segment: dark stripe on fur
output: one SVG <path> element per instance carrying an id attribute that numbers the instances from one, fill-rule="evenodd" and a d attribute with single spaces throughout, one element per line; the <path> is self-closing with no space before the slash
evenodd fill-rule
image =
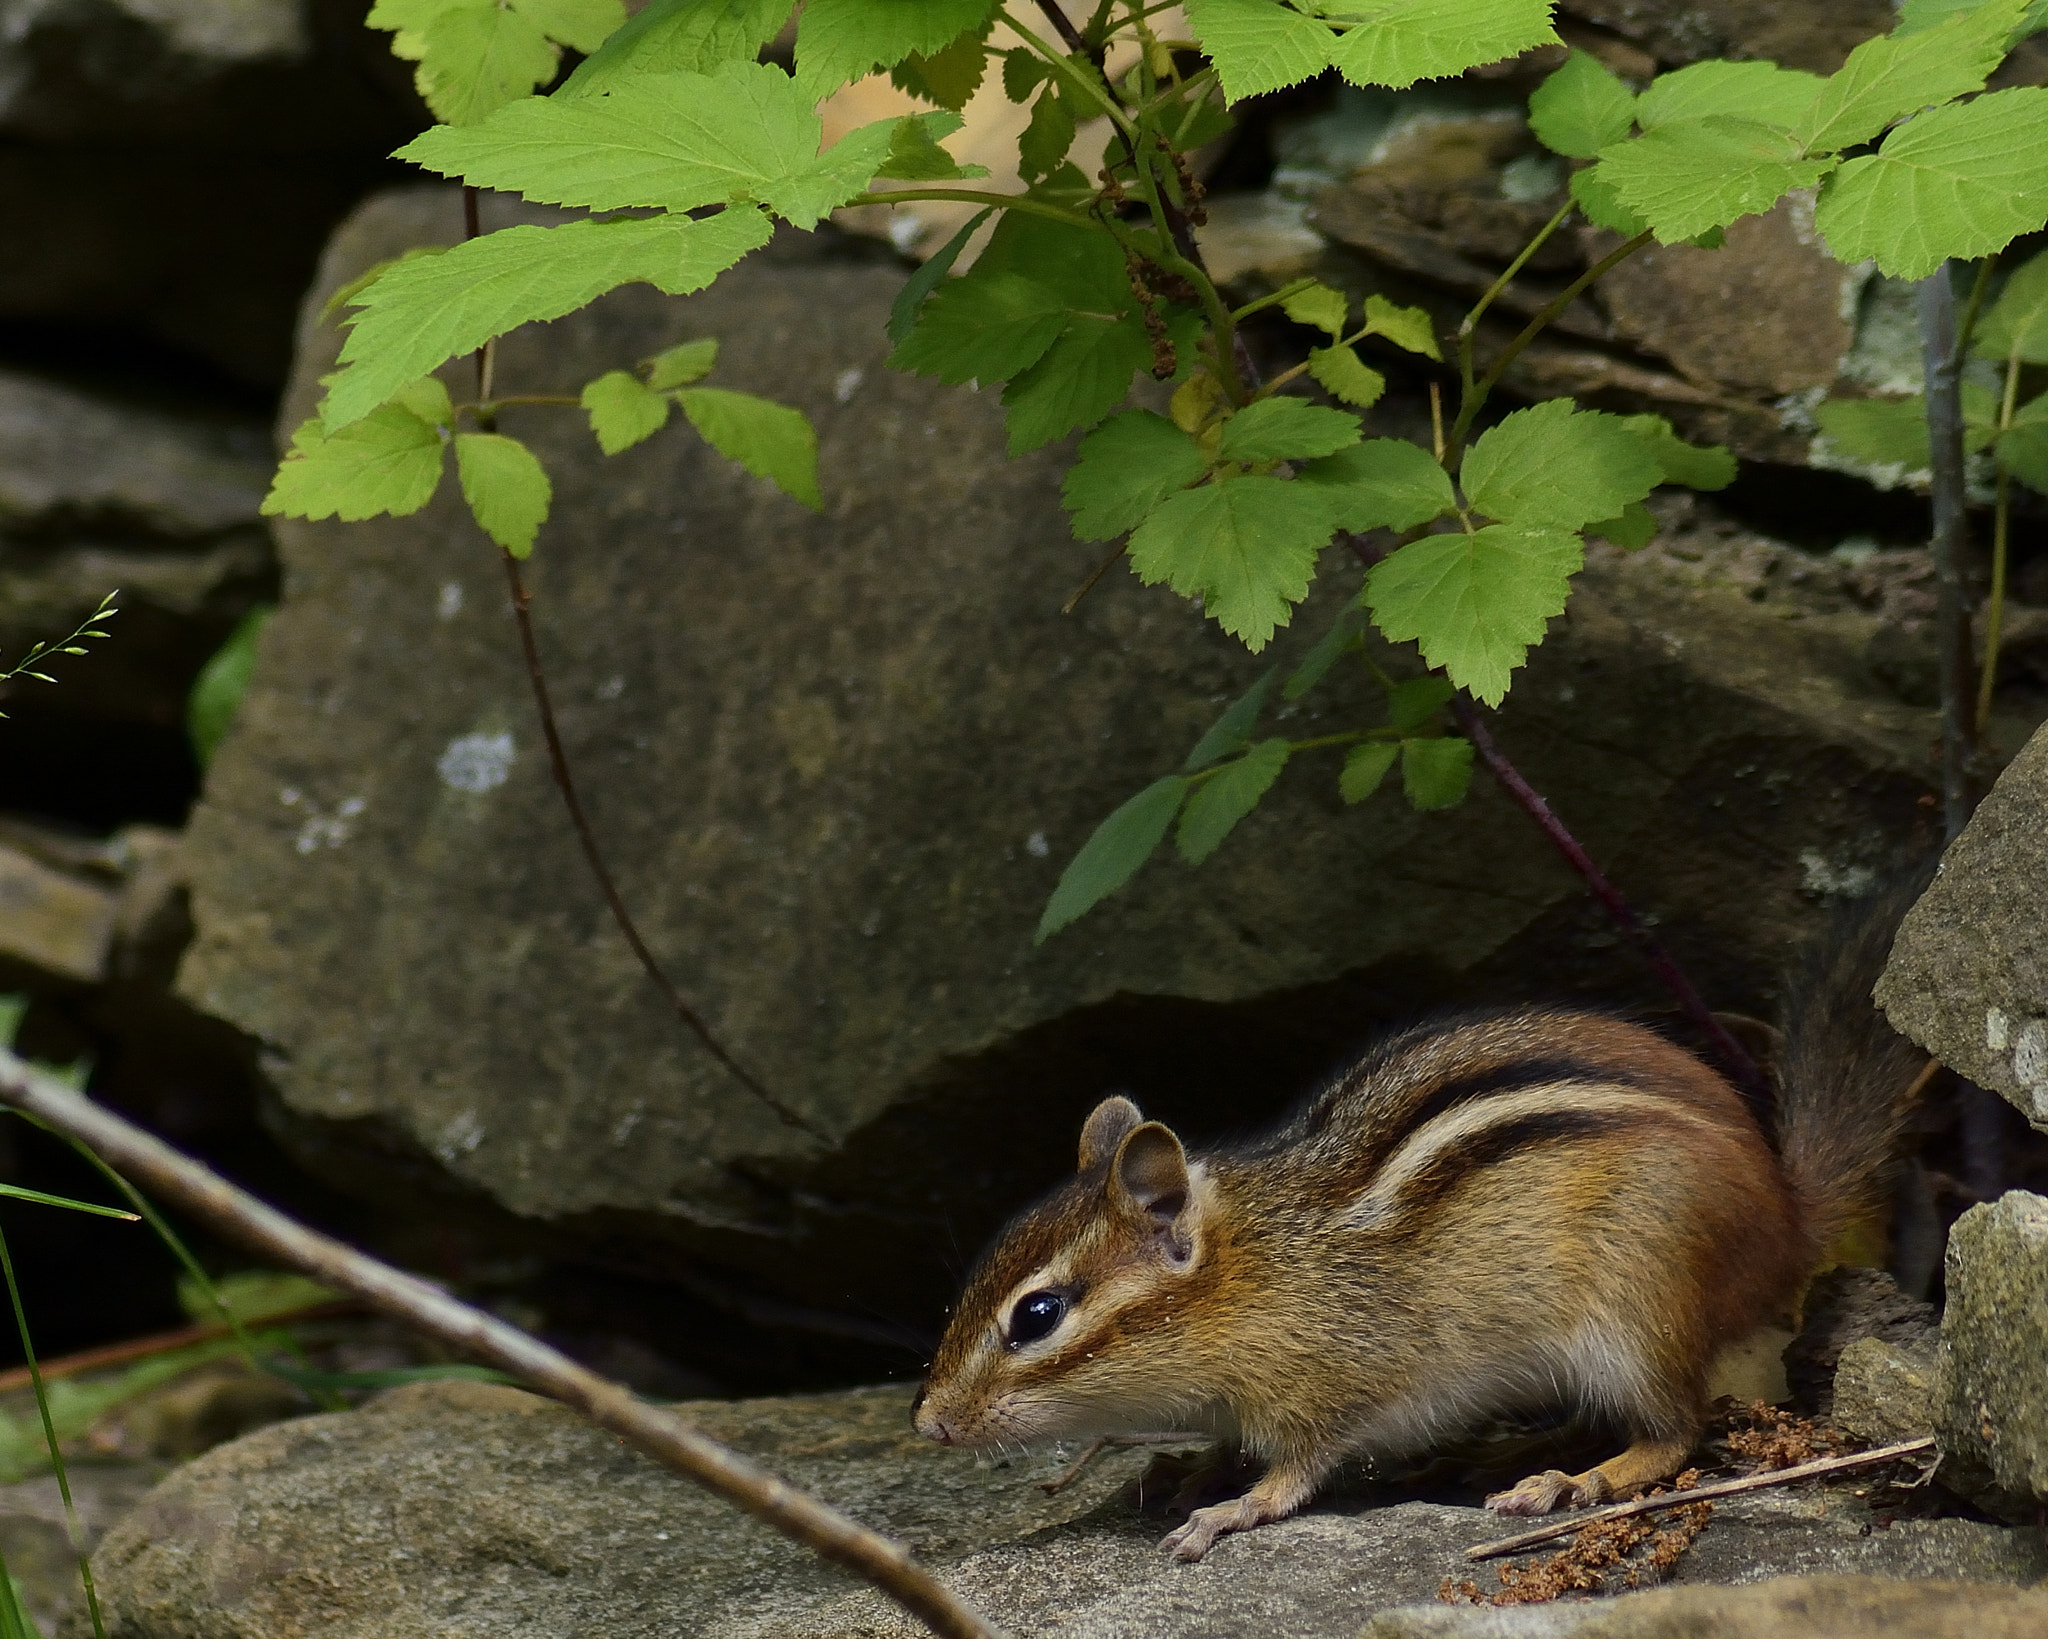
<path id="1" fill-rule="evenodd" d="M 1398 1205 L 1404 1211 L 1430 1208 L 1447 1200 L 1472 1173 L 1533 1151 L 1640 1128 L 1649 1117 L 1639 1109 L 1615 1111 L 1560 1110 L 1532 1113 L 1481 1127 L 1433 1158 L 1428 1165 L 1403 1184 Z"/>

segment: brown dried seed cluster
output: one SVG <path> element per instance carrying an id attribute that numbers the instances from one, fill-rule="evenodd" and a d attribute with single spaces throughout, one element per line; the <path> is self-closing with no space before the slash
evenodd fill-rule
<path id="1" fill-rule="evenodd" d="M 1548 1602 L 1570 1593 L 1592 1594 L 1658 1583 L 1688 1550 L 1712 1517 L 1713 1503 L 1703 1502 L 1671 1510 L 1661 1527 L 1651 1515 L 1595 1522 L 1577 1532 L 1563 1551 L 1526 1566 L 1504 1563 L 1497 1568 L 1501 1589 L 1489 1595 L 1474 1581 L 1444 1578 L 1437 1594 L 1441 1602 L 1501 1606 Z M 1699 1484 L 1698 1470 L 1687 1470 L 1674 1480 L 1674 1490 L 1685 1491 Z"/>
<path id="2" fill-rule="evenodd" d="M 1792 1466 L 1840 1451 L 1849 1443 L 1840 1432 L 1757 1400 L 1746 1409 L 1733 1412 L 1726 1442 L 1730 1454 L 1763 1470 L 1775 1470 Z M 1747 1427 L 1733 1427 L 1736 1421 L 1746 1421 Z"/>

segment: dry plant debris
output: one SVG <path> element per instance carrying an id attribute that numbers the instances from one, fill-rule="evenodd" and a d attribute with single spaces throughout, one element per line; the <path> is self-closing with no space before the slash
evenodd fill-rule
<path id="1" fill-rule="evenodd" d="M 1757 1400 L 1748 1407 L 1730 1410 L 1725 1444 L 1731 1456 L 1759 1470 L 1779 1470 L 1841 1452 L 1854 1443 L 1842 1432 Z"/>
<path id="2" fill-rule="evenodd" d="M 1714 1512 L 1710 1501 L 1674 1508 L 1661 1526 L 1650 1516 L 1595 1521 L 1577 1532 L 1564 1550 L 1525 1566 L 1507 1562 L 1497 1567 L 1501 1589 L 1489 1595 L 1473 1580 L 1442 1579 L 1438 1595 L 1440 1602 L 1501 1606 L 1549 1602 L 1571 1593 L 1593 1595 L 1658 1584 L 1703 1531 Z M 1675 1479 L 1672 1490 L 1682 1492 L 1698 1486 L 1699 1470 L 1689 1469 Z"/>

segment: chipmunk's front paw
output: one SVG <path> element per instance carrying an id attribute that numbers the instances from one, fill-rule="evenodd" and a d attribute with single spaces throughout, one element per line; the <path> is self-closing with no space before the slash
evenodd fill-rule
<path id="1" fill-rule="evenodd" d="M 1589 1506 L 1605 1500 L 1608 1493 L 1604 1478 L 1596 1468 L 1579 1475 L 1569 1475 L 1554 1469 L 1526 1479 L 1510 1490 L 1489 1495 L 1485 1503 L 1489 1510 L 1508 1515 L 1541 1515 L 1563 1508 Z"/>
<path id="2" fill-rule="evenodd" d="M 1198 1562 L 1204 1558 L 1218 1537 L 1227 1533 L 1247 1529 L 1261 1521 L 1255 1517 L 1248 1517 L 1241 1498 L 1235 1501 L 1200 1508 L 1191 1513 L 1186 1522 L 1162 1539 L 1161 1547 L 1172 1552 L 1175 1558 L 1185 1562 Z"/>

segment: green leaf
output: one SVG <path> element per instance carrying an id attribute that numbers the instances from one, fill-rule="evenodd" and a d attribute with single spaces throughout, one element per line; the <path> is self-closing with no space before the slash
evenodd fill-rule
<path id="1" fill-rule="evenodd" d="M 1368 798 L 1377 790 L 1399 753 L 1399 747 L 1393 742 L 1373 741 L 1355 746 L 1348 751 L 1339 779 L 1339 791 L 1346 803 L 1355 804 Z"/>
<path id="2" fill-rule="evenodd" d="M 1795 133 L 1810 152 L 1832 152 L 1872 140 L 1894 121 L 1981 89 L 2006 54 L 2007 43 L 2026 8 L 2027 0 L 1988 0 L 1967 13 L 1954 16 L 1930 30 L 1916 34 L 1879 36 L 1861 43 L 1827 82 Z"/>
<path id="3" fill-rule="evenodd" d="M 951 269 L 966 244 L 993 212 L 994 207 L 987 207 L 975 214 L 936 252 L 911 274 L 893 302 L 887 328 L 888 340 L 900 345 L 914 329 L 926 298 Z"/>
<path id="4" fill-rule="evenodd" d="M 501 434 L 463 433 L 455 437 L 457 468 L 463 494 L 480 528 L 504 549 L 522 560 L 530 554 L 539 528 L 548 515 L 552 493 L 545 469 L 522 442 Z"/>
<path id="5" fill-rule="evenodd" d="M 1820 76 L 1759 61 L 1737 62 L 1714 60 L 1695 64 L 1656 78 L 1636 102 L 1635 119 L 1644 130 L 1694 122 L 1717 116 L 1732 116 L 1790 130 L 1806 113 L 1826 84 Z"/>
<path id="6" fill-rule="evenodd" d="M 1386 381 L 1384 375 L 1364 364 L 1350 346 L 1338 344 L 1311 350 L 1308 360 L 1309 374 L 1336 398 L 1359 409 L 1370 408 L 1384 392 Z"/>
<path id="7" fill-rule="evenodd" d="M 1636 97 L 1624 83 L 1592 55 L 1574 47 L 1564 65 L 1551 74 L 1530 98 L 1530 123 L 1536 137 L 1555 152 L 1572 158 L 1590 158 L 1601 149 L 1628 138 L 1634 121 Z"/>
<path id="8" fill-rule="evenodd" d="M 476 186 L 520 193 L 528 199 L 604 211 L 654 206 L 678 212 L 732 200 L 764 203 L 799 227 L 810 228 L 829 210 L 862 190 L 885 160 L 897 122 L 886 120 L 855 130 L 820 156 L 822 121 L 789 76 L 769 63 L 724 63 L 708 74 L 674 73 L 633 77 L 602 96 L 569 100 L 527 99 L 508 106 L 473 128 L 433 127 L 400 150 L 397 156 Z"/>
<path id="9" fill-rule="evenodd" d="M 1162 777 L 1121 805 L 1100 825 L 1067 866 L 1043 912 L 1033 942 L 1039 943 L 1080 917 L 1101 900 L 1125 884 L 1156 848 L 1180 809 L 1191 783 L 1184 775 Z"/>
<path id="10" fill-rule="evenodd" d="M 1064 161 L 1076 135 L 1076 120 L 1057 86 L 1049 85 L 1038 97 L 1025 130 L 1019 138 L 1019 174 L 1030 182 L 1050 174 Z"/>
<path id="11" fill-rule="evenodd" d="M 1269 738 L 1249 750 L 1242 758 L 1228 764 L 1198 785 L 1182 811 L 1176 841 L 1181 857 L 1190 865 L 1198 865 L 1213 853 L 1237 823 L 1255 807 L 1286 765 L 1292 746 L 1285 738 Z"/>
<path id="12" fill-rule="evenodd" d="M 537 86 L 555 76 L 560 56 L 539 25 L 521 12 L 491 4 L 453 6 L 441 12 L 420 32 L 416 86 L 434 116 L 455 126 L 473 123 L 515 100 L 528 97 Z"/>
<path id="13" fill-rule="evenodd" d="M 1617 517 L 1591 523 L 1586 526 L 1585 534 L 1600 537 L 1625 550 L 1639 550 L 1655 538 L 1659 526 L 1653 514 L 1641 502 L 1629 504 Z"/>
<path id="14" fill-rule="evenodd" d="M 1030 278 L 1057 292 L 1067 305 L 1081 311 L 1124 313 L 1135 307 L 1125 256 L 1117 241 L 1104 229 L 1079 226 L 1015 211 L 1003 214 L 968 279 L 1007 273 Z"/>
<path id="15" fill-rule="evenodd" d="M 2025 87 L 1985 94 L 1968 103 L 1934 109 L 1890 133 L 1878 154 L 1850 160 L 1829 178 L 1816 207 L 1815 223 L 1835 258 L 1851 264 L 1870 258 L 1888 276 L 1910 280 L 1927 276 L 1946 258 L 1974 259 L 1998 252 L 2017 236 L 2039 229 L 2048 218 L 2048 89 Z"/>
<path id="16" fill-rule="evenodd" d="M 1115 416 L 1081 440 L 1076 461 L 1063 480 L 1062 491 L 1077 539 L 1104 542 L 1138 526 L 1166 497 L 1194 482 L 1208 470 L 1208 460 L 1195 440 L 1166 418 L 1147 410 L 1131 410 Z"/>
<path id="17" fill-rule="evenodd" d="M 928 300 L 911 335 L 893 351 L 887 362 L 893 368 L 934 376 L 951 386 L 974 380 L 993 382 L 1017 375 L 1045 354 L 1066 327 L 1069 307 L 1056 290 L 1022 274 L 977 272 L 943 286 Z"/>
<path id="18" fill-rule="evenodd" d="M 1417 641 L 1427 662 L 1488 705 L 1497 705 L 1507 692 L 1512 673 L 1568 600 L 1570 577 L 1583 565 L 1581 541 L 1568 531 L 1499 524 L 1468 535 L 1461 532 L 1429 536 L 1401 547 L 1369 572 L 1365 598 L 1382 633 L 1396 642 Z"/>
<path id="19" fill-rule="evenodd" d="M 1184 760 L 1183 772 L 1194 773 L 1247 747 L 1278 668 L 1269 668 L 1247 691 L 1231 704 L 1200 738 Z"/>
<path id="20" fill-rule="evenodd" d="M 224 643 L 203 665 L 187 697 L 186 718 L 187 734 L 201 769 L 208 766 L 231 725 L 254 672 L 257 643 L 262 630 L 276 610 L 268 604 L 252 608 L 238 623 Z"/>
<path id="21" fill-rule="evenodd" d="M 911 95 L 958 113 L 977 92 L 986 74 L 987 58 L 985 47 L 989 19 L 980 28 L 965 32 L 934 54 L 913 53 L 903 59 L 891 72 L 892 82 Z"/>
<path id="22" fill-rule="evenodd" d="M 2048 252 L 2038 253 L 2011 273 L 1997 299 L 1981 317 L 1973 339 L 1973 350 L 1981 357 L 2002 361 L 2016 354 L 2022 362 L 2034 364 L 2048 363 Z"/>
<path id="23" fill-rule="evenodd" d="M 990 173 L 984 165 L 961 165 L 937 140 L 959 128 L 962 122 L 957 114 L 943 112 L 917 116 L 905 116 L 895 122 L 887 156 L 875 176 L 899 180 L 946 180 L 984 177 Z"/>
<path id="24" fill-rule="evenodd" d="M 1365 334 L 1382 336 L 1407 351 L 1440 361 L 1442 354 L 1431 317 L 1424 308 L 1401 306 L 1376 293 L 1365 298 Z"/>
<path id="25" fill-rule="evenodd" d="M 425 506 L 438 486 L 444 461 L 441 430 L 398 404 L 384 404 L 338 432 L 326 433 L 318 420 L 308 420 L 296 432 L 261 508 L 263 515 L 358 521 L 380 514 L 408 516 Z"/>
<path id="26" fill-rule="evenodd" d="M 607 91 L 630 76 L 683 71 L 703 74 L 722 62 L 751 62 L 779 32 L 793 10 L 796 0 L 652 0 L 577 68 L 555 95 L 558 101 Z"/>
<path id="27" fill-rule="evenodd" d="M 676 395 L 688 419 L 702 437 L 721 453 L 753 475 L 768 479 L 784 492 L 815 511 L 823 510 L 817 475 L 817 441 L 814 429 L 802 411 L 749 394 L 720 388 L 689 387 Z"/>
<path id="28" fill-rule="evenodd" d="M 1916 33 L 1936 26 L 1957 13 L 1972 11 L 1985 4 L 1987 0 L 1905 0 L 1900 9 L 1900 22 L 1893 32 L 1897 35 Z M 2048 27 L 2048 0 L 2032 0 L 2017 30 L 2014 42 Z"/>
<path id="29" fill-rule="evenodd" d="M 1343 411 L 1312 405 L 1301 399 L 1282 395 L 1256 401 L 1231 416 L 1222 427 L 1218 453 L 1224 460 L 1247 463 L 1273 460 L 1308 459 L 1329 455 L 1360 440 L 1358 417 Z"/>
<path id="30" fill-rule="evenodd" d="M 1602 152 L 1599 174 L 1621 205 L 1647 221 L 1663 245 L 1688 240 L 1747 215 L 1766 211 L 1789 190 L 1813 185 L 1831 168 L 1828 160 L 1804 160 L 1784 131 L 1755 120 L 1716 115 L 1708 119 L 1662 127 Z"/>
<path id="31" fill-rule="evenodd" d="M 1284 298 L 1280 304 L 1285 315 L 1294 322 L 1320 329 L 1333 338 L 1341 337 L 1346 326 L 1348 299 L 1343 293 L 1317 281 Z"/>
<path id="32" fill-rule="evenodd" d="M 408 410 L 430 425 L 445 430 L 451 428 L 454 418 L 453 405 L 445 384 L 433 377 L 427 377 L 403 387 L 393 395 L 392 402 Z"/>
<path id="33" fill-rule="evenodd" d="M 1509 415 L 1474 443 L 1464 457 L 1459 480 L 1474 508 L 1503 522 L 1569 530 L 1618 513 L 1631 502 L 1642 500 L 1663 478 L 1660 461 L 1619 416 L 1577 410 L 1569 399 L 1555 399 Z"/>
<path id="34" fill-rule="evenodd" d="M 1337 526 L 1353 533 L 1381 527 L 1404 532 L 1454 510 L 1456 501 L 1450 480 L 1428 451 L 1404 440 L 1375 438 L 1302 467 L 1296 481 L 1320 493 Z"/>
<path id="35" fill-rule="evenodd" d="M 1738 463 L 1726 446 L 1695 446 L 1679 438 L 1666 418 L 1651 414 L 1639 414 L 1623 418 L 1621 425 L 1644 442 L 1660 466 L 1664 482 L 1679 484 L 1700 491 L 1716 491 L 1729 486 L 1738 474 Z"/>
<path id="36" fill-rule="evenodd" d="M 757 210 L 743 208 L 700 220 L 673 218 L 573 223 L 553 229 L 522 225 L 465 242 L 439 256 L 409 261 L 391 268 L 358 297 L 359 312 L 340 356 L 346 368 L 330 380 L 322 418 L 331 432 L 360 419 L 404 386 L 456 355 L 472 352 L 489 339 L 531 321 L 558 318 L 621 284 L 645 281 L 670 294 L 686 294 L 702 287 L 772 236 L 768 219 Z"/>
<path id="37" fill-rule="evenodd" d="M 1344 78 L 1354 85 L 1402 89 L 1418 80 L 1458 75 L 1470 68 L 1503 60 L 1540 45 L 1558 42 L 1551 24 L 1552 0 L 1346 0 L 1336 11 L 1359 20 L 1338 41 L 1330 57 Z"/>
<path id="38" fill-rule="evenodd" d="M 1317 558 L 1332 532 L 1327 507 L 1310 487 L 1268 476 L 1248 476 L 1177 492 L 1161 502 L 1131 534 L 1130 556 L 1133 569 L 1147 585 L 1164 581 L 1182 596 L 1203 598 L 1206 612 L 1256 654 L 1306 593 Z"/>
<path id="39" fill-rule="evenodd" d="M 716 338 L 699 338 L 670 348 L 646 361 L 647 386 L 659 392 L 690 384 L 702 378 L 715 366 L 720 344 Z"/>
<path id="40" fill-rule="evenodd" d="M 1462 737 L 1449 737 L 1403 740 L 1400 748 L 1405 795 L 1413 808 L 1422 811 L 1438 810 L 1456 806 L 1466 795 L 1472 770 L 1474 747 Z"/>
<path id="41" fill-rule="evenodd" d="M 1388 694 L 1388 725 L 1401 734 L 1407 734 L 1429 722 L 1454 695 L 1455 689 L 1447 678 L 1432 673 L 1394 684 Z"/>
<path id="42" fill-rule="evenodd" d="M 444 253 L 448 246 L 421 246 L 412 248 L 398 256 L 381 260 L 338 287 L 323 303 L 319 317 L 323 324 L 333 319 L 338 312 L 354 303 L 356 297 L 386 271 L 402 262 Z"/>
<path id="43" fill-rule="evenodd" d="M 515 9 L 539 26 L 548 37 L 586 56 L 599 50 L 606 40 L 628 20 L 621 0 L 510 0 Z"/>
<path id="44" fill-rule="evenodd" d="M 669 397 L 650 389 L 629 372 L 613 370 L 585 385 L 580 398 L 581 407 L 587 412 L 592 431 L 605 455 L 615 455 L 643 440 L 666 425 L 671 407 Z"/>
<path id="45" fill-rule="evenodd" d="M 1226 98 L 1231 102 L 1277 90 L 1315 76 L 1330 65 L 1335 42 L 1328 26 L 1272 0 L 1186 0 L 1185 9 L 1190 29 L 1215 64 Z"/>
<path id="46" fill-rule="evenodd" d="M 1880 466 L 1898 465 L 1910 472 L 1929 468 L 1930 451 L 1924 401 L 1920 395 L 1895 399 L 1833 399 L 1816 406 L 1815 419 L 1828 442 L 1852 460 Z"/>
<path id="47" fill-rule="evenodd" d="M 1040 358 L 1012 379 L 1002 395 L 1008 411 L 1008 452 L 1014 456 L 1039 447 L 1075 429 L 1094 425 L 1125 399 L 1134 373 L 1149 368 L 1153 357 L 1151 340 L 1142 322 L 1134 317 L 1111 318 L 1085 313 L 1073 318 L 1063 333 Z"/>
<path id="48" fill-rule="evenodd" d="M 1998 438 L 1996 449 L 1998 458 L 2014 476 L 2038 492 L 2048 493 L 2048 394 L 2042 394 L 2018 409 L 2010 427 Z"/>
<path id="49" fill-rule="evenodd" d="M 1605 165 L 1596 165 L 1573 172 L 1569 192 L 1589 224 L 1633 238 L 1647 229 L 1650 224 L 1623 204 L 1605 174 Z"/>
<path id="50" fill-rule="evenodd" d="M 810 106 L 848 81 L 880 68 L 892 68 L 913 53 L 930 56 L 951 44 L 962 34 L 979 29 L 996 7 L 994 0 L 815 0 L 806 0 L 797 31 L 795 85 Z"/>
<path id="51" fill-rule="evenodd" d="M 1020 105 L 1029 99 L 1033 90 L 1048 79 L 1054 71 L 1046 61 L 1028 47 L 1018 46 L 1005 51 L 1002 81 L 1006 99 Z"/>
<path id="52" fill-rule="evenodd" d="M 123 1209 L 79 1201 L 66 1197 L 49 1194 L 13 1184 L 0 1183 L 0 1196 L 127 1221 L 140 1221 L 139 1214 Z"/>

